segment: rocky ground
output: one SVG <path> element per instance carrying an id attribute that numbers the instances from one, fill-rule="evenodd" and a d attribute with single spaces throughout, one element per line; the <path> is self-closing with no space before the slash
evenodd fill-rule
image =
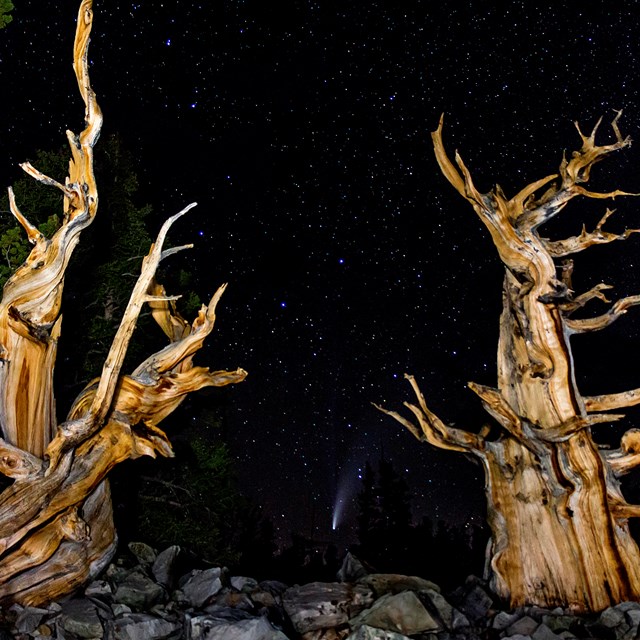
<path id="1" fill-rule="evenodd" d="M 178 546 L 170 547 L 158 554 L 144 543 L 130 543 L 128 556 L 118 558 L 101 577 L 72 599 L 43 608 L 14 606 L 2 612 L 0 640 L 11 638 L 27 640 L 31 638 L 141 640 L 181 639 L 204 640 L 475 640 L 483 639 L 544 640 L 593 638 L 603 640 L 631 640 L 640 637 L 640 603 L 623 603 L 594 616 L 578 617 L 560 608 L 552 610 L 530 607 L 509 611 L 502 610 L 483 582 L 475 577 L 468 578 L 465 585 L 445 597 L 436 584 L 419 577 L 368 573 L 357 560 L 348 554 L 335 581 L 289 586 L 277 581 L 257 581 L 250 577 L 232 575 L 224 568 L 195 569 L 181 575 L 183 554 Z"/>

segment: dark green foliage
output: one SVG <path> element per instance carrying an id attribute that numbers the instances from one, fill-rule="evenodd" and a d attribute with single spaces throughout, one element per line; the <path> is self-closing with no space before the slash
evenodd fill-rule
<path id="1" fill-rule="evenodd" d="M 0 28 L 6 27 L 14 18 L 9 14 L 14 8 L 14 6 L 10 0 L 0 0 Z"/>
<path id="2" fill-rule="evenodd" d="M 273 533 L 268 522 L 263 520 L 258 510 L 241 495 L 237 487 L 234 471 L 234 462 L 227 447 L 213 432 L 219 428 L 216 419 L 206 412 L 204 416 L 194 421 L 188 432 L 174 438 L 175 459 L 141 460 L 134 462 L 135 477 L 119 478 L 114 487 L 114 496 L 130 500 L 128 519 L 135 518 L 135 524 L 127 533 L 128 537 L 140 539 L 159 549 L 177 543 L 208 562 L 235 567 L 246 566 L 254 572 L 274 554 Z M 136 486 L 136 493 L 132 495 L 132 480 Z"/>
<path id="3" fill-rule="evenodd" d="M 25 174 L 22 178 L 12 185 L 18 206 L 25 217 L 41 231 L 46 237 L 50 237 L 59 228 L 63 197 L 57 189 L 41 184 Z M 0 287 L 4 287 L 7 280 L 12 274 L 26 259 L 31 249 L 25 232 L 10 213 L 8 197 L 5 193 L 0 200 L 0 276 Z M 37 151 L 32 164 L 42 172 L 60 182 L 64 182 L 68 166 L 68 151 L 61 149 L 57 151 Z"/>

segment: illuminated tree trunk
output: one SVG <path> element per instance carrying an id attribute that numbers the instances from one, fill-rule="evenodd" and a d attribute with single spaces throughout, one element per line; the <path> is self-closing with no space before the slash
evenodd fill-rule
<path id="1" fill-rule="evenodd" d="M 207 386 L 221 386 L 242 381 L 247 374 L 242 370 L 213 372 L 193 364 L 193 358 L 214 326 L 216 306 L 224 290 L 222 286 L 190 325 L 174 309 L 175 296 L 168 296 L 154 278 L 159 261 L 184 247 L 162 251 L 162 245 L 172 223 L 195 205 L 190 205 L 165 223 L 146 258 L 100 377 L 85 388 L 62 424 L 57 425 L 53 389 L 53 373 L 62 320 L 60 309 L 65 270 L 82 231 L 92 222 L 97 212 L 98 196 L 93 170 L 93 148 L 99 137 L 102 116 L 89 82 L 87 52 L 93 15 L 91 0 L 81 0 L 74 46 L 74 68 L 85 107 L 85 128 L 79 136 L 67 131 L 71 152 L 69 175 L 64 185 L 49 178 L 27 163 L 21 167 L 36 179 L 62 191 L 64 198 L 64 223 L 51 239 L 44 238 L 20 211 L 9 189 L 11 211 L 24 227 L 34 248 L 26 261 L 7 282 L 0 307 L 0 421 L 4 438 L 0 443 L 0 471 L 14 481 L 0 496 L 0 603 L 40 604 L 67 594 L 94 576 L 112 558 L 116 540 L 106 474 L 119 462 L 144 455 L 173 456 L 171 445 L 157 424 L 180 404 L 188 393 Z M 170 341 L 166 347 L 140 364 L 130 375 L 121 375 L 122 364 L 142 305 L 149 304 L 152 314 Z"/>
<path id="2" fill-rule="evenodd" d="M 615 421 L 623 416 L 598 412 L 640 403 L 640 388 L 626 393 L 588 398 L 580 395 L 575 382 L 569 338 L 573 334 L 603 329 L 640 301 L 640 295 L 619 300 L 603 316 L 580 320 L 571 316 L 594 298 L 604 300 L 604 283 L 576 297 L 571 288 L 572 263 L 566 257 L 594 245 L 625 239 L 637 229 L 614 235 L 602 229 L 612 211 L 608 210 L 593 232 L 554 242 L 539 235 L 538 228 L 557 214 L 576 196 L 605 199 L 629 194 L 622 192 L 592 193 L 580 185 L 588 181 L 592 165 L 610 153 L 631 144 L 618 130 L 619 113 L 612 125 L 617 141 L 607 146 L 595 146 L 596 127 L 588 137 L 581 134 L 582 148 L 561 164 L 559 173 L 533 183 L 509 200 L 498 186 L 488 194 L 479 194 L 461 158 L 456 154 L 457 169 L 447 156 L 442 143 L 442 121 L 433 136 L 437 160 L 446 178 L 471 205 L 488 229 L 505 269 L 498 355 L 498 388 L 469 383 L 494 421 L 477 434 L 450 427 L 429 410 L 414 378 L 407 375 L 418 398 L 418 405 L 405 403 L 415 416 L 417 424 L 392 411 L 385 411 L 406 426 L 418 439 L 446 449 L 474 454 L 482 461 L 485 472 L 489 522 L 491 527 L 490 574 L 493 589 L 513 605 L 535 604 L 547 607 L 569 606 L 578 611 L 598 611 L 614 603 L 640 598 L 640 553 L 628 530 L 628 517 L 640 515 L 640 507 L 627 504 L 620 491 L 618 478 L 640 463 L 637 429 L 626 433 L 618 450 L 600 450 L 592 438 L 591 425 Z M 546 185 L 547 191 L 536 197 L 537 192 Z M 559 267 L 554 260 L 566 258 Z"/>

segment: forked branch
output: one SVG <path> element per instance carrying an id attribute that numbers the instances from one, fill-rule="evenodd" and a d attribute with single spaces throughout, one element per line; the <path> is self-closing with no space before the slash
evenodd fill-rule
<path id="1" fill-rule="evenodd" d="M 424 397 L 413 376 L 405 373 L 405 378 L 409 381 L 418 400 L 418 406 L 407 402 L 403 403 L 414 415 L 418 422 L 418 426 L 395 411 L 388 410 L 378 405 L 374 404 L 377 409 L 395 419 L 412 433 L 418 440 L 427 442 L 439 448 L 462 452 L 469 452 L 481 455 L 484 448 L 484 440 L 482 436 L 478 435 L 446 425 L 432 412 L 428 408 Z"/>

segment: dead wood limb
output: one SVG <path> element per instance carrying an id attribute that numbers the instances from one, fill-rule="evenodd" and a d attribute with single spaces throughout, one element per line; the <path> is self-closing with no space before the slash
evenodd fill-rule
<path id="1" fill-rule="evenodd" d="M 607 327 L 617 320 L 626 313 L 629 308 L 640 304 L 640 295 L 631 296 L 618 300 L 608 312 L 595 318 L 577 319 L 565 318 L 565 325 L 570 332 L 575 334 L 591 332 L 601 330 Z"/>
<path id="2" fill-rule="evenodd" d="M 419 429 L 411 422 L 396 412 L 387 410 L 378 405 L 373 405 L 379 410 L 392 417 L 403 425 L 420 441 L 426 441 L 439 448 L 462 452 L 470 452 L 481 455 L 485 443 L 481 436 L 446 425 L 432 412 L 428 409 L 424 397 L 413 376 L 405 373 L 405 379 L 409 380 L 419 403 L 419 407 L 407 402 L 403 403 L 414 415 L 418 421 Z"/>
<path id="3" fill-rule="evenodd" d="M 542 239 L 551 256 L 555 258 L 563 257 L 577 253 L 595 245 L 606 244 L 620 240 L 625 240 L 633 234 L 640 232 L 640 229 L 627 229 L 622 233 L 618 234 L 604 231 L 602 227 L 608 218 L 616 211 L 612 209 L 607 209 L 604 215 L 596 226 L 593 232 L 587 232 L 584 225 L 580 235 L 557 241 L 551 241 L 546 239 Z M 626 195 L 635 195 L 633 194 L 623 194 Z"/>
<path id="4" fill-rule="evenodd" d="M 594 412 L 607 411 L 621 408 L 634 406 L 640 403 L 640 388 L 635 389 L 612 394 L 606 394 L 594 396 L 585 396 L 583 399 L 587 412 Z"/>

